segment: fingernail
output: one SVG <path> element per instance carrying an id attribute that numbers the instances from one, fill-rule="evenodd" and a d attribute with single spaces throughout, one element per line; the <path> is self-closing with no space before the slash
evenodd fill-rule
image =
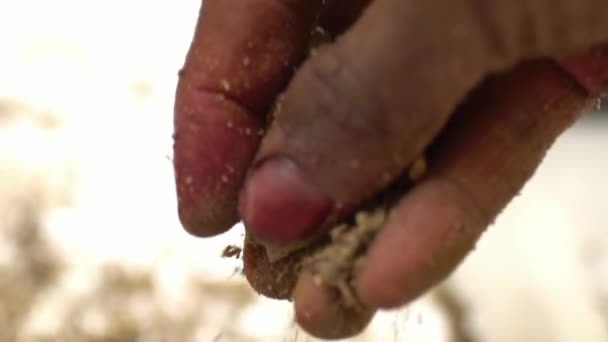
<path id="1" fill-rule="evenodd" d="M 265 161 L 257 168 L 249 179 L 241 196 L 239 210 L 246 227 L 257 236 L 263 239 L 274 242 L 287 242 L 310 235 L 315 231 L 331 209 L 332 203 L 328 196 L 321 191 L 304 177 L 296 164 L 286 158 L 276 157 Z"/>
<path id="2" fill-rule="evenodd" d="M 582 86 L 594 96 L 605 94 L 608 90 L 608 46 L 601 46 L 581 55 L 571 56 L 560 61 L 561 67 L 575 79 Z"/>

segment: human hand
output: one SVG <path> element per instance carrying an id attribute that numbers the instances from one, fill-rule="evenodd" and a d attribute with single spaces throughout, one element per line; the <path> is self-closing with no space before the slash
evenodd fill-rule
<path id="1" fill-rule="evenodd" d="M 240 212 L 249 231 L 263 239 L 280 243 L 304 238 L 350 215 L 358 206 L 384 188 L 433 143 L 429 152 L 432 163 L 426 177 L 399 202 L 368 251 L 367 261 L 356 282 L 357 295 L 370 310 L 402 306 L 446 277 L 474 246 L 476 240 L 533 173 L 550 145 L 608 86 L 608 49 L 596 47 L 608 41 L 608 2 L 600 0 L 516 1 L 482 0 L 460 2 L 387 0 L 326 2 L 319 0 L 245 1 L 207 0 L 179 83 L 175 111 L 175 163 L 180 219 L 189 232 L 207 237 L 223 232 L 239 220 L 238 199 L 241 194 Z M 331 330 L 333 297 L 304 274 L 294 292 L 297 320 L 306 329 L 317 336 L 334 337 L 351 332 Z M 310 33 L 318 22 L 339 39 L 320 49 L 293 72 L 307 56 Z M 267 116 L 278 94 L 285 90 L 270 127 L 266 129 Z M 250 273 L 266 271 L 254 268 Z"/>

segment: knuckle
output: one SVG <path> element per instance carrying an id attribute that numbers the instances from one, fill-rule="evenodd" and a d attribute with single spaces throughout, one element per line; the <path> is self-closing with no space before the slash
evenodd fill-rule
<path id="1" fill-rule="evenodd" d="M 381 97 L 375 88 L 383 85 L 367 81 L 362 72 L 355 69 L 349 59 L 342 54 L 335 46 L 323 48 L 304 65 L 294 81 L 291 93 L 298 94 L 296 98 L 291 98 L 290 109 L 298 112 L 298 118 L 289 118 L 301 121 L 298 126 L 313 125 L 315 129 L 323 131 L 327 130 L 344 132 L 340 136 L 353 138 L 359 142 L 377 140 L 379 136 L 388 134 L 390 126 L 387 112 Z"/>
<path id="2" fill-rule="evenodd" d="M 608 37 L 607 30 L 597 28 L 604 24 L 598 24 L 600 19 L 597 13 L 602 7 L 608 9 L 606 1 L 594 0 L 580 2 L 565 0 L 549 0 L 519 1 L 499 0 L 495 1 L 479 0 L 471 0 L 469 3 L 474 22 L 478 25 L 478 30 L 482 37 L 482 46 L 488 54 L 505 62 L 510 63 L 528 57 L 535 57 L 567 52 L 594 42 L 598 43 Z"/>
<path id="3" fill-rule="evenodd" d="M 474 236 L 479 234 L 479 227 L 486 227 L 493 219 L 495 214 L 489 204 L 478 197 L 467 182 L 454 175 L 442 175 L 442 177 L 437 178 L 436 181 L 439 189 L 454 205 L 460 212 L 461 222 L 463 229 Z"/>
<path id="4" fill-rule="evenodd" d="M 469 2 L 472 13 L 472 22 L 478 26 L 477 30 L 481 37 L 481 41 L 482 49 L 490 56 L 500 64 L 509 62 L 516 59 L 521 50 L 537 44 L 537 36 L 534 34 L 531 35 L 524 32 L 517 32 L 525 28 L 532 31 L 536 29 L 533 17 L 524 13 L 517 13 L 524 6 L 519 6 L 516 1 L 511 2 L 507 1 L 495 1 L 473 0 Z M 515 26 L 513 22 L 519 22 Z"/>

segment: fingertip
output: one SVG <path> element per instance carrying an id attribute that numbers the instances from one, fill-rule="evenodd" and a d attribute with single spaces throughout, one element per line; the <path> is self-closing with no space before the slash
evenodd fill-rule
<path id="1" fill-rule="evenodd" d="M 341 302 L 338 294 L 333 290 L 326 288 L 319 284 L 311 273 L 304 271 L 300 276 L 293 293 L 296 320 L 299 325 L 310 334 L 318 338 L 329 339 L 339 339 L 351 337 L 361 333 L 368 325 L 374 315 L 374 310 L 363 308 L 351 308 L 347 307 Z"/>
<path id="2" fill-rule="evenodd" d="M 290 255 L 274 262 L 270 260 L 266 248 L 254 240 L 250 235 L 246 235 L 243 256 L 244 275 L 253 289 L 264 296 L 275 299 L 290 299 L 298 276 L 300 258 L 296 255 Z"/>
<path id="3" fill-rule="evenodd" d="M 274 157 L 264 161 L 260 167 L 254 169 L 253 174 L 248 180 L 240 199 L 239 210 L 247 229 L 263 239 L 274 242 L 287 242 L 313 234 L 325 217 L 331 208 L 331 200 L 313 184 L 306 180 L 295 163 L 285 158 Z"/>
<path id="4" fill-rule="evenodd" d="M 198 90 L 187 86 L 187 83 L 179 89 L 175 107 L 174 126 L 174 151 L 173 162 L 176 186 L 179 218 L 186 231 L 193 235 L 205 237 L 218 234 L 232 227 L 238 220 L 237 204 L 239 192 L 247 170 L 253 158 L 261 137 L 254 133 L 262 128 L 262 122 L 237 103 L 220 94 Z"/>
<path id="5" fill-rule="evenodd" d="M 357 280 L 356 287 L 362 302 L 367 306 L 390 309 L 404 305 L 414 300 L 430 288 L 447 277 L 474 246 L 475 242 L 485 226 L 473 207 L 467 206 L 470 210 L 465 210 L 460 204 L 469 202 L 448 181 L 427 179 L 404 198 L 392 212 L 380 233 L 368 251 L 367 260 Z"/>
<path id="6" fill-rule="evenodd" d="M 238 222 L 238 214 L 236 210 L 235 200 L 230 198 L 221 199 L 216 197 L 211 200 L 200 199 L 191 205 L 178 204 L 178 216 L 181 224 L 185 231 L 190 234 L 197 237 L 211 237 L 222 233 L 228 230 Z"/>

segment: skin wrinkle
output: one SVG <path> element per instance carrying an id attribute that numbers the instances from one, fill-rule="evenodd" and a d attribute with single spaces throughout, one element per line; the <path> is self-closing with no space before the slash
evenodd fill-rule
<path id="1" fill-rule="evenodd" d="M 318 120 L 331 122 L 330 127 L 337 127 L 336 131 L 343 131 L 346 136 L 353 138 L 345 143 L 354 142 L 368 144 L 376 142 L 378 134 L 385 136 L 392 136 L 388 133 L 390 124 L 385 119 L 390 118 L 389 112 L 382 100 L 370 85 L 351 63 L 349 58 L 342 56 L 339 49 L 320 49 L 319 56 L 306 66 L 308 81 L 315 84 L 314 88 L 318 95 L 316 104 L 319 110 L 309 114 L 316 119 L 310 120 L 309 116 L 291 117 L 289 121 L 280 118 L 276 121 L 285 132 L 307 129 L 315 125 L 321 125 Z M 354 114 L 361 108 L 370 108 L 365 112 L 374 112 L 378 115 L 360 117 Z M 343 89 L 345 84 L 349 86 L 347 90 Z M 338 103 L 342 107 L 335 107 Z"/>
<path id="2" fill-rule="evenodd" d="M 247 105 L 247 104 L 240 99 L 237 95 L 233 95 L 229 90 L 223 89 L 220 87 L 212 87 L 208 86 L 203 83 L 199 83 L 198 85 L 193 85 L 194 89 L 202 94 L 212 96 L 217 96 L 223 99 L 233 103 L 237 106 L 241 107 L 245 111 L 252 114 L 252 115 L 262 117 L 265 111 L 262 109 L 256 109 Z M 199 111 L 196 113 L 191 113 L 191 115 L 199 114 L 200 115 L 203 111 Z M 184 82 L 188 82 L 186 79 Z M 186 78 L 186 76 L 183 77 Z"/>
<path id="3" fill-rule="evenodd" d="M 453 203 L 458 203 L 460 209 L 464 216 L 469 216 L 473 219 L 471 221 L 479 224 L 480 226 L 489 224 L 493 219 L 492 210 L 483 204 L 485 202 L 479 200 L 470 190 L 469 187 L 452 173 L 443 173 L 435 176 L 430 175 L 428 180 L 437 184 L 438 188 L 442 188 L 445 193 L 451 193 L 455 199 Z M 469 231 L 471 227 L 462 222 L 458 224 L 470 228 L 465 231 Z"/>
<path id="4" fill-rule="evenodd" d="M 474 8 L 476 8 L 478 20 L 483 22 L 482 32 L 487 32 L 485 28 L 490 28 L 490 33 L 484 41 L 490 46 L 498 42 L 504 42 L 505 50 L 512 52 L 506 54 L 509 60 L 518 60 L 522 58 L 539 57 L 551 54 L 571 53 L 585 46 L 595 45 L 608 40 L 608 29 L 605 24 L 605 16 L 602 14 L 608 12 L 608 2 L 601 0 L 573 1 L 569 0 L 542 0 L 530 1 L 518 0 L 514 1 L 496 0 L 492 1 L 482 0 L 471 0 Z"/>

